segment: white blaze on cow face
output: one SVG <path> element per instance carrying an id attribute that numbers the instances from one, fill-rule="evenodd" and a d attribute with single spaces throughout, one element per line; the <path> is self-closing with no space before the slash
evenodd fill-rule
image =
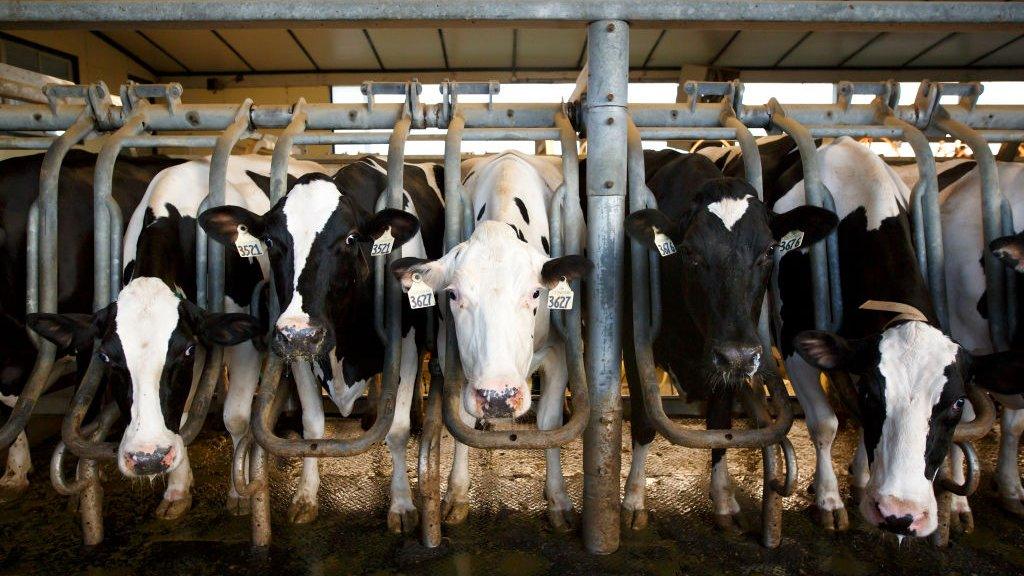
<path id="1" fill-rule="evenodd" d="M 931 478 L 926 478 L 926 455 L 931 415 L 948 381 L 944 370 L 956 361 L 958 346 L 939 330 L 923 322 L 910 321 L 884 331 L 879 344 L 879 371 L 884 378 L 885 417 L 882 423 L 881 435 L 874 452 L 866 498 L 861 502 L 861 511 L 868 520 L 875 524 L 883 523 L 887 517 L 904 518 L 909 515 L 913 520 L 908 529 L 920 537 L 930 534 L 937 527 L 937 508 Z"/>
<path id="2" fill-rule="evenodd" d="M 746 213 L 749 205 L 749 198 L 752 197 L 748 195 L 741 198 L 732 198 L 726 197 L 719 201 L 709 204 L 707 208 L 709 212 L 713 214 L 719 218 L 727 230 L 731 231 L 736 222 Z"/>
<path id="3" fill-rule="evenodd" d="M 161 279 L 143 276 L 132 281 L 122 290 L 117 300 L 116 329 L 122 348 L 127 369 L 131 378 L 132 394 L 131 419 L 120 444 L 118 466 L 126 476 L 135 476 L 136 472 L 128 462 L 134 454 L 163 454 L 162 461 L 168 472 L 174 470 L 182 461 L 184 450 L 183 441 L 179 435 L 167 429 L 161 406 L 160 388 L 171 337 L 179 322 L 179 299 Z"/>
<path id="4" fill-rule="evenodd" d="M 303 309 L 303 298 L 298 289 L 299 280 L 308 260 L 315 239 L 324 229 L 328 221 L 338 206 L 341 195 L 335 184 L 327 180 L 313 180 L 313 181 L 295 186 L 288 194 L 284 202 L 283 212 L 286 217 L 286 227 L 292 241 L 293 267 L 293 283 L 291 299 L 287 308 L 281 313 L 276 326 L 279 331 L 300 331 L 310 327 L 310 317 L 308 312 Z"/>

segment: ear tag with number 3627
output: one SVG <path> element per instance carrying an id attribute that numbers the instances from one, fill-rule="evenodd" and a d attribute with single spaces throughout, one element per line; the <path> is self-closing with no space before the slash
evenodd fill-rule
<path id="1" fill-rule="evenodd" d="M 237 225 L 237 236 L 234 243 L 237 251 L 240 257 L 253 258 L 251 257 L 260 256 L 264 254 L 262 246 L 260 241 L 249 233 L 246 225 Z"/>
<path id="2" fill-rule="evenodd" d="M 548 292 L 547 304 L 549 309 L 556 310 L 568 310 L 572 309 L 574 294 L 573 290 L 568 284 L 565 277 L 562 277 L 559 283 Z"/>
<path id="3" fill-rule="evenodd" d="M 661 257 L 669 256 L 677 252 L 674 242 L 665 234 L 660 231 L 657 227 L 653 227 L 655 245 Z"/>
<path id="4" fill-rule="evenodd" d="M 779 242 L 777 248 L 778 254 L 783 254 L 789 251 L 797 249 L 802 245 L 804 234 L 801 230 L 793 230 L 782 237 Z"/>
<path id="5" fill-rule="evenodd" d="M 409 303 L 411 309 L 429 308 L 435 305 L 434 292 L 423 280 L 419 273 L 414 273 L 412 277 L 412 283 L 407 293 Z"/>
<path id="6" fill-rule="evenodd" d="M 391 227 L 388 226 L 384 233 L 373 242 L 371 250 L 371 256 L 382 256 L 390 254 L 395 240 L 394 236 L 391 233 Z"/>

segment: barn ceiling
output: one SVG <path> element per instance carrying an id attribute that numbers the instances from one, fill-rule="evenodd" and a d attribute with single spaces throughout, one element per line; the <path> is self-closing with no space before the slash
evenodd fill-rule
<path id="1" fill-rule="evenodd" d="M 463 27 L 457 28 L 293 29 L 215 29 L 211 30 L 123 29 L 94 32 L 97 36 L 146 66 L 156 76 L 248 75 L 294 73 L 497 71 L 575 71 L 582 65 L 585 54 L 585 32 L 581 29 L 525 29 Z M 638 29 L 631 32 L 630 65 L 635 71 L 676 70 L 688 65 L 744 70 L 873 69 L 1011 68 L 1024 66 L 1024 35 L 1019 31 L 949 32 L 785 31 L 750 30 Z"/>

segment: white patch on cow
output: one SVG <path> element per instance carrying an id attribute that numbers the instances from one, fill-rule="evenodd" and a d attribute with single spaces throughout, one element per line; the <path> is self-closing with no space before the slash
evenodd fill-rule
<path id="1" fill-rule="evenodd" d="M 740 198 L 724 198 L 720 201 L 709 204 L 707 208 L 709 212 L 718 217 L 722 222 L 726 229 L 730 231 L 735 224 L 746 212 L 749 206 L 750 194 Z"/>
<path id="2" fill-rule="evenodd" d="M 12 408 L 16 405 L 18 399 L 18 395 L 5 395 L 0 392 L 0 402 L 9 407 Z"/>
<path id="3" fill-rule="evenodd" d="M 302 309 L 303 301 L 298 289 L 299 278 L 305 267 L 314 242 L 318 234 L 322 232 L 331 216 L 337 208 L 342 195 L 333 182 L 326 180 L 314 180 L 314 181 L 294 187 L 288 195 L 283 210 L 286 217 L 286 228 L 292 239 L 293 253 L 293 293 L 289 305 L 278 321 L 278 327 L 293 325 L 303 327 L 308 326 L 309 314 Z"/>

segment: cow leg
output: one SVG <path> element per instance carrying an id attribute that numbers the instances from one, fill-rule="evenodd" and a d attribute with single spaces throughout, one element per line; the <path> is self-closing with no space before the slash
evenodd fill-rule
<path id="1" fill-rule="evenodd" d="M 223 414 L 225 426 L 231 436 L 234 449 L 249 430 L 252 401 L 258 382 L 261 363 L 259 353 L 250 340 L 225 349 L 225 353 L 229 374 L 229 379 Z M 241 497 L 236 491 L 233 482 L 229 481 L 229 491 L 227 501 L 227 509 L 231 515 L 248 515 L 251 509 L 250 499 Z"/>
<path id="2" fill-rule="evenodd" d="M 953 525 L 958 526 L 965 533 L 972 533 L 974 528 L 973 515 L 966 496 L 952 495 L 950 520 Z M 954 444 L 951 449 L 949 457 L 952 470 L 951 475 L 953 481 L 958 484 L 962 484 L 965 480 L 963 467 L 964 455 L 961 449 Z M 961 422 L 969 422 L 974 420 L 976 416 L 971 403 L 967 402 L 964 408 Z"/>
<path id="3" fill-rule="evenodd" d="M 0 481 L 0 504 L 11 502 L 20 497 L 27 489 L 29 485 L 28 476 L 32 469 L 29 445 L 26 433 L 22 431 L 9 448 L 7 457 L 6 470 Z"/>
<path id="4" fill-rule="evenodd" d="M 387 521 L 389 530 L 394 533 L 410 533 L 418 524 L 418 513 L 413 501 L 408 475 L 406 455 L 410 433 L 410 414 L 413 394 L 418 373 L 418 353 L 415 340 L 415 330 L 402 339 L 401 348 L 399 383 L 393 421 L 386 438 L 386 442 L 391 456 L 393 469 L 391 485 L 391 501 Z"/>
<path id="5" fill-rule="evenodd" d="M 298 361 L 291 364 L 302 409 L 303 434 L 304 438 L 322 438 L 324 434 L 324 415 L 319 384 L 313 376 L 310 364 L 306 361 Z M 317 458 L 304 458 L 298 487 L 292 501 L 289 511 L 289 521 L 294 524 L 302 524 L 312 522 L 318 514 L 318 492 L 320 483 L 319 470 L 319 462 Z"/>
<path id="6" fill-rule="evenodd" d="M 191 506 L 192 502 L 191 490 L 193 483 L 193 477 L 186 447 L 183 449 L 182 460 L 177 468 L 168 474 L 168 483 L 161 502 L 158 506 L 154 514 L 158 519 L 167 520 L 174 520 L 185 514 Z"/>
<path id="7" fill-rule="evenodd" d="M 852 498 L 855 503 L 861 502 L 865 496 L 866 488 L 870 478 L 869 465 L 866 448 L 863 436 L 863 430 L 860 430 L 859 437 L 858 446 L 850 466 L 850 486 Z"/>
<path id="8" fill-rule="evenodd" d="M 831 407 L 819 380 L 819 371 L 808 364 L 801 358 L 795 355 L 785 360 L 786 368 L 799 401 L 804 411 L 806 424 L 816 451 L 816 470 L 812 486 L 814 490 L 817 512 L 817 521 L 828 530 L 844 530 L 848 528 L 848 516 L 838 489 L 838 483 L 833 466 L 831 450 L 838 428 L 838 420 Z"/>
<path id="9" fill-rule="evenodd" d="M 727 466 L 726 449 L 713 449 L 711 453 L 711 468 L 712 466 L 710 493 L 713 504 L 716 524 L 719 528 L 729 532 L 743 532 L 743 527 L 740 521 L 740 507 L 735 498 L 735 487 Z M 734 397 L 734 393 L 722 391 L 711 396 L 708 400 L 706 423 L 708 429 L 730 429 L 732 424 L 732 406 Z"/>
<path id="10" fill-rule="evenodd" d="M 647 418 L 643 400 L 641 376 L 636 365 L 631 323 L 624 323 L 623 350 L 626 377 L 630 396 L 630 431 L 632 451 L 632 457 L 621 507 L 621 515 L 623 523 L 632 530 L 641 530 L 647 527 L 649 517 L 645 507 L 646 477 L 645 468 L 647 459 L 655 434 L 654 430 Z"/>
<path id="11" fill-rule="evenodd" d="M 564 344 L 560 343 L 552 346 L 540 364 L 541 376 L 541 394 L 537 409 L 537 425 L 540 430 L 551 430 L 561 426 L 563 417 L 563 406 L 568 378 Z M 547 502 L 548 517 L 553 529 L 562 532 L 570 531 L 575 523 L 575 515 L 572 501 L 567 492 L 561 465 L 559 448 L 545 449 L 546 463 L 546 477 L 544 495 Z"/>
<path id="12" fill-rule="evenodd" d="M 467 518 L 469 510 L 469 493 L 470 481 L 468 461 L 468 455 L 469 447 L 455 440 L 454 445 L 454 457 L 449 477 L 447 490 L 443 498 L 441 515 L 445 524 L 450 525 L 460 524 Z M 467 426 L 474 426 L 475 418 L 469 415 L 460 400 L 459 405 L 460 418 Z"/>
<path id="13" fill-rule="evenodd" d="M 1003 508 L 1015 515 L 1024 516 L 1024 487 L 1022 487 L 1018 459 L 1019 443 L 1021 435 L 1024 431 L 1024 410 L 1019 410 L 1002 408 L 1000 447 L 995 477 L 1002 503 Z"/>

